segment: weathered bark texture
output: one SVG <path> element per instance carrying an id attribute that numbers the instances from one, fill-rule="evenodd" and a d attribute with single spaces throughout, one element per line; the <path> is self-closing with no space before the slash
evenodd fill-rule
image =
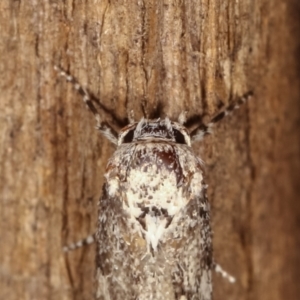
<path id="1" fill-rule="evenodd" d="M 299 0 L 172 0 L 158 1 L 122 0 L 24 1 L 0 0 L 0 84 L 1 88 L 0 133 L 0 191 L 1 195 L 0 220 L 0 300 L 93 299 L 94 258 L 95 250 L 93 246 L 83 248 L 66 255 L 62 251 L 62 246 L 87 236 L 95 230 L 97 215 L 97 202 L 100 195 L 105 165 L 114 148 L 111 144 L 96 132 L 94 120 L 82 103 L 81 97 L 62 79 L 57 77 L 53 69 L 54 64 L 61 65 L 92 91 L 123 124 L 132 109 L 137 120 L 144 116 L 177 118 L 181 111 L 188 110 L 188 118 L 202 114 L 211 115 L 238 96 L 250 90 L 256 94 L 251 101 L 216 127 L 214 134 L 201 143 L 194 144 L 194 150 L 205 160 L 213 221 L 215 260 L 238 279 L 234 285 L 214 274 L 214 300 L 249 300 L 298 300 L 300 296 L 300 136 L 300 92 L 299 49 L 300 15 Z"/>

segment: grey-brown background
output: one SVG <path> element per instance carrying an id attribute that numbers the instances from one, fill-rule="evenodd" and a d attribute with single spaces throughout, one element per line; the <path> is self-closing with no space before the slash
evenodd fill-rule
<path id="1" fill-rule="evenodd" d="M 72 87 L 56 76 L 52 66 L 57 63 L 71 72 L 83 85 L 88 87 L 121 121 L 125 121 L 128 112 L 134 110 L 135 118 L 161 116 L 176 119 L 181 111 L 187 110 L 189 117 L 199 114 L 211 115 L 238 96 L 250 90 L 254 91 L 255 97 L 231 117 L 223 121 L 205 141 L 194 145 L 194 150 L 205 161 L 213 221 L 215 259 L 229 272 L 238 279 L 234 285 L 214 274 L 214 300 L 298 300 L 300 296 L 300 198 L 300 89 L 299 52 L 300 9 L 298 0 L 167 0 L 163 1 L 121 0 L 69 0 L 63 1 L 45 0 L 25 1 L 0 0 L 0 7 L 0 140 L 0 300 L 93 299 L 94 247 L 90 246 L 66 255 L 62 254 L 61 246 L 86 236 L 95 230 L 97 214 L 97 202 L 100 195 L 105 165 L 115 148 L 94 130 L 95 122 Z"/>

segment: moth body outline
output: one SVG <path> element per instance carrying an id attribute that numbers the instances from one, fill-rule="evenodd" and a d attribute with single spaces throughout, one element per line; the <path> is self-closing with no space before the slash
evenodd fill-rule
<path id="1" fill-rule="evenodd" d="M 55 67 L 59 74 L 71 82 L 83 97 L 84 102 L 93 113 L 97 122 L 97 129 L 108 139 L 118 147 L 107 164 L 102 196 L 99 202 L 98 223 L 95 239 L 97 244 L 96 266 L 97 270 L 97 299 L 144 300 L 148 299 L 185 300 L 193 299 L 212 300 L 212 285 L 211 272 L 214 268 L 231 281 L 230 276 L 213 262 L 209 205 L 206 193 L 207 186 L 204 181 L 203 162 L 194 154 L 191 144 L 209 134 L 213 126 L 250 97 L 251 93 L 246 94 L 233 104 L 218 114 L 207 125 L 201 122 L 194 128 L 184 127 L 185 119 L 184 114 L 180 115 L 177 122 L 167 119 L 169 118 L 152 120 L 142 118 L 139 122 L 131 122 L 117 133 L 100 115 L 89 93 L 77 83 L 75 79 L 60 68 Z M 78 242 L 73 248 L 83 245 Z"/>

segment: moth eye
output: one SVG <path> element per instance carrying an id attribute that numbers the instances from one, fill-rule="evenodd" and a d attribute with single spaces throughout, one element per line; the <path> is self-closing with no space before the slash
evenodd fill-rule
<path id="1" fill-rule="evenodd" d="M 176 143 L 181 144 L 187 144 L 184 136 L 181 132 L 176 129 L 173 128 L 174 135 Z"/>
<path id="2" fill-rule="evenodd" d="M 123 143 L 131 143 L 133 141 L 134 133 L 134 129 L 130 130 L 129 130 L 123 138 L 122 144 Z"/>

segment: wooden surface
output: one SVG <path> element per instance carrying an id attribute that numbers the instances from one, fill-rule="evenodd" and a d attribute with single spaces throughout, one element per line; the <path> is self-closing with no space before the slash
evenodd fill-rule
<path id="1" fill-rule="evenodd" d="M 57 77 L 53 69 L 54 64 L 61 65 L 92 91 L 124 125 L 129 111 L 133 110 L 137 120 L 144 116 L 177 118 L 181 111 L 188 110 L 188 118 L 202 114 L 209 116 L 238 96 L 250 90 L 256 94 L 251 101 L 216 127 L 214 134 L 201 143 L 194 144 L 194 150 L 205 161 L 213 221 L 215 258 L 225 269 L 237 278 L 236 284 L 231 284 L 214 273 L 214 300 L 298 300 L 300 296 L 300 154 L 300 50 L 300 6 L 297 0 L 260 0 L 238 1 L 233 0 L 137 1 L 90 1 L 21 1 L 1 0 L 0 5 L 0 139 L 0 300 L 93 299 L 94 258 L 95 252 L 93 245 L 66 255 L 62 252 L 62 246 L 86 236 L 95 230 L 97 214 L 97 202 L 100 195 L 105 166 L 115 147 L 96 132 L 94 120 L 82 103 L 81 98 L 65 81 Z"/>

